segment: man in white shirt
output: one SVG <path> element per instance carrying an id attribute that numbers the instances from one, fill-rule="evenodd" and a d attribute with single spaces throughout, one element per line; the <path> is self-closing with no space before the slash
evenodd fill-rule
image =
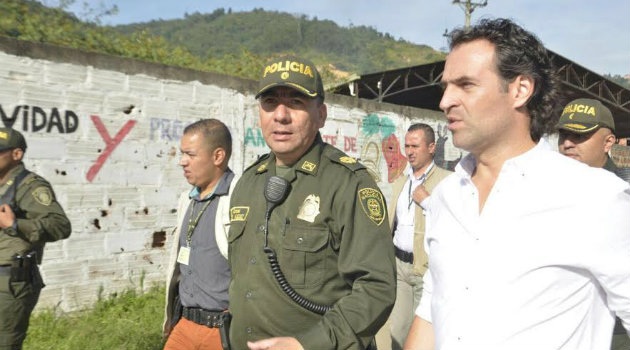
<path id="1" fill-rule="evenodd" d="M 433 190 L 441 180 L 448 176 L 451 172 L 436 166 L 433 160 L 435 151 L 435 134 L 433 129 L 429 124 L 417 123 L 410 126 L 405 136 L 405 154 L 409 162 L 410 167 L 405 176 L 401 176 L 392 183 L 393 196 L 388 207 L 389 216 L 395 250 L 397 271 L 397 287 L 396 301 L 389 319 L 391 335 L 391 350 L 398 350 L 402 348 L 414 317 L 414 311 L 418 306 L 422 292 L 422 277 L 428 266 L 427 256 L 423 248 L 425 229 L 425 219 L 423 209 L 413 201 L 415 192 L 421 189 L 426 193 Z"/>
<path id="2" fill-rule="evenodd" d="M 455 173 L 440 183 L 422 206 L 429 209 L 425 243 L 430 267 L 424 278 L 424 290 L 405 349 L 609 349 L 615 314 L 619 317 L 627 330 L 630 325 L 630 187 L 611 173 L 570 160 L 551 149 L 541 135 L 553 132 L 558 116 L 552 112 L 557 98 L 557 85 L 552 64 L 543 46 L 535 36 L 509 20 L 481 20 L 477 26 L 452 32 L 450 40 L 451 51 L 446 61 L 442 82 L 445 91 L 439 107 L 446 113 L 454 145 L 470 152 L 455 169 Z"/>

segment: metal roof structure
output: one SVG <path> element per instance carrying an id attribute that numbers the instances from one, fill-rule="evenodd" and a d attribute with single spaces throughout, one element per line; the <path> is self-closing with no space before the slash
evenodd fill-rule
<path id="1" fill-rule="evenodd" d="M 440 84 L 445 61 L 440 61 L 432 63 L 363 75 L 334 89 L 334 93 L 393 104 L 410 106 L 439 111 L 439 102 L 442 96 L 442 91 Z M 548 50 L 560 78 L 564 96 L 560 102 L 561 106 L 576 98 L 591 98 L 598 99 L 611 110 L 615 121 L 616 133 L 618 137 L 630 137 L 630 89 L 625 88 L 552 51 Z"/>

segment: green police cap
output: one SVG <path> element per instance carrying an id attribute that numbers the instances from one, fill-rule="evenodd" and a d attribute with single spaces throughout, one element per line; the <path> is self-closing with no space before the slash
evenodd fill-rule
<path id="1" fill-rule="evenodd" d="M 10 128 L 0 128 L 0 151 L 2 151 L 10 149 L 19 148 L 25 151 L 27 147 L 26 142 L 24 137 L 21 133 L 14 129 Z"/>
<path id="2" fill-rule="evenodd" d="M 599 101 L 594 99 L 581 98 L 571 102 L 564 108 L 557 127 L 575 133 L 587 133 L 595 130 L 601 127 L 606 127 L 614 132 L 615 128 L 614 121 L 610 110 Z"/>
<path id="3" fill-rule="evenodd" d="M 308 60 L 292 56 L 288 56 L 272 60 L 265 65 L 260 82 L 256 98 L 258 98 L 265 92 L 275 87 L 282 86 L 293 88 L 306 95 L 312 98 L 319 96 L 324 99 L 324 90 L 320 74 L 313 63 Z"/>

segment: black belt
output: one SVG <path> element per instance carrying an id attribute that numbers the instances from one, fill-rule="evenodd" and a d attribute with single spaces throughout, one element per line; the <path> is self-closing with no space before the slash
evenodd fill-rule
<path id="1" fill-rule="evenodd" d="M 395 246 L 394 245 L 395 251 L 395 256 L 400 260 L 406 263 L 408 263 L 412 264 L 414 259 L 413 253 L 404 251 Z"/>
<path id="2" fill-rule="evenodd" d="M 183 317 L 191 321 L 200 325 L 204 325 L 211 328 L 216 328 L 220 327 L 223 321 L 222 317 L 223 311 L 211 311 L 200 308 L 195 308 L 183 307 L 182 314 Z"/>

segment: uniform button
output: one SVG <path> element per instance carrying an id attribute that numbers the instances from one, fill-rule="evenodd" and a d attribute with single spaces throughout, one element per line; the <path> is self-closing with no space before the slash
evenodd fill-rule
<path id="1" fill-rule="evenodd" d="M 298 244 L 302 244 L 304 240 L 302 237 L 298 237 L 300 238 L 297 238 L 297 242 Z"/>
<path id="2" fill-rule="evenodd" d="M 255 258 L 251 258 L 250 261 L 251 264 L 255 264 L 256 263 L 256 259 Z"/>
<path id="3" fill-rule="evenodd" d="M 191 293 L 188 295 L 192 298 L 193 297 L 193 293 Z"/>
<path id="4" fill-rule="evenodd" d="M 192 273 L 192 272 L 190 269 L 188 272 L 188 275 L 191 275 Z"/>
<path id="5" fill-rule="evenodd" d="M 258 226 L 258 230 L 262 232 L 263 230 L 264 232 L 265 226 L 262 224 L 261 224 Z"/>
<path id="6" fill-rule="evenodd" d="M 252 294 L 251 292 L 247 292 L 246 294 L 246 298 L 249 299 L 251 298 Z"/>
<path id="7" fill-rule="evenodd" d="M 252 333 L 252 328 L 251 327 L 247 327 L 246 330 L 247 333 L 250 334 Z"/>

